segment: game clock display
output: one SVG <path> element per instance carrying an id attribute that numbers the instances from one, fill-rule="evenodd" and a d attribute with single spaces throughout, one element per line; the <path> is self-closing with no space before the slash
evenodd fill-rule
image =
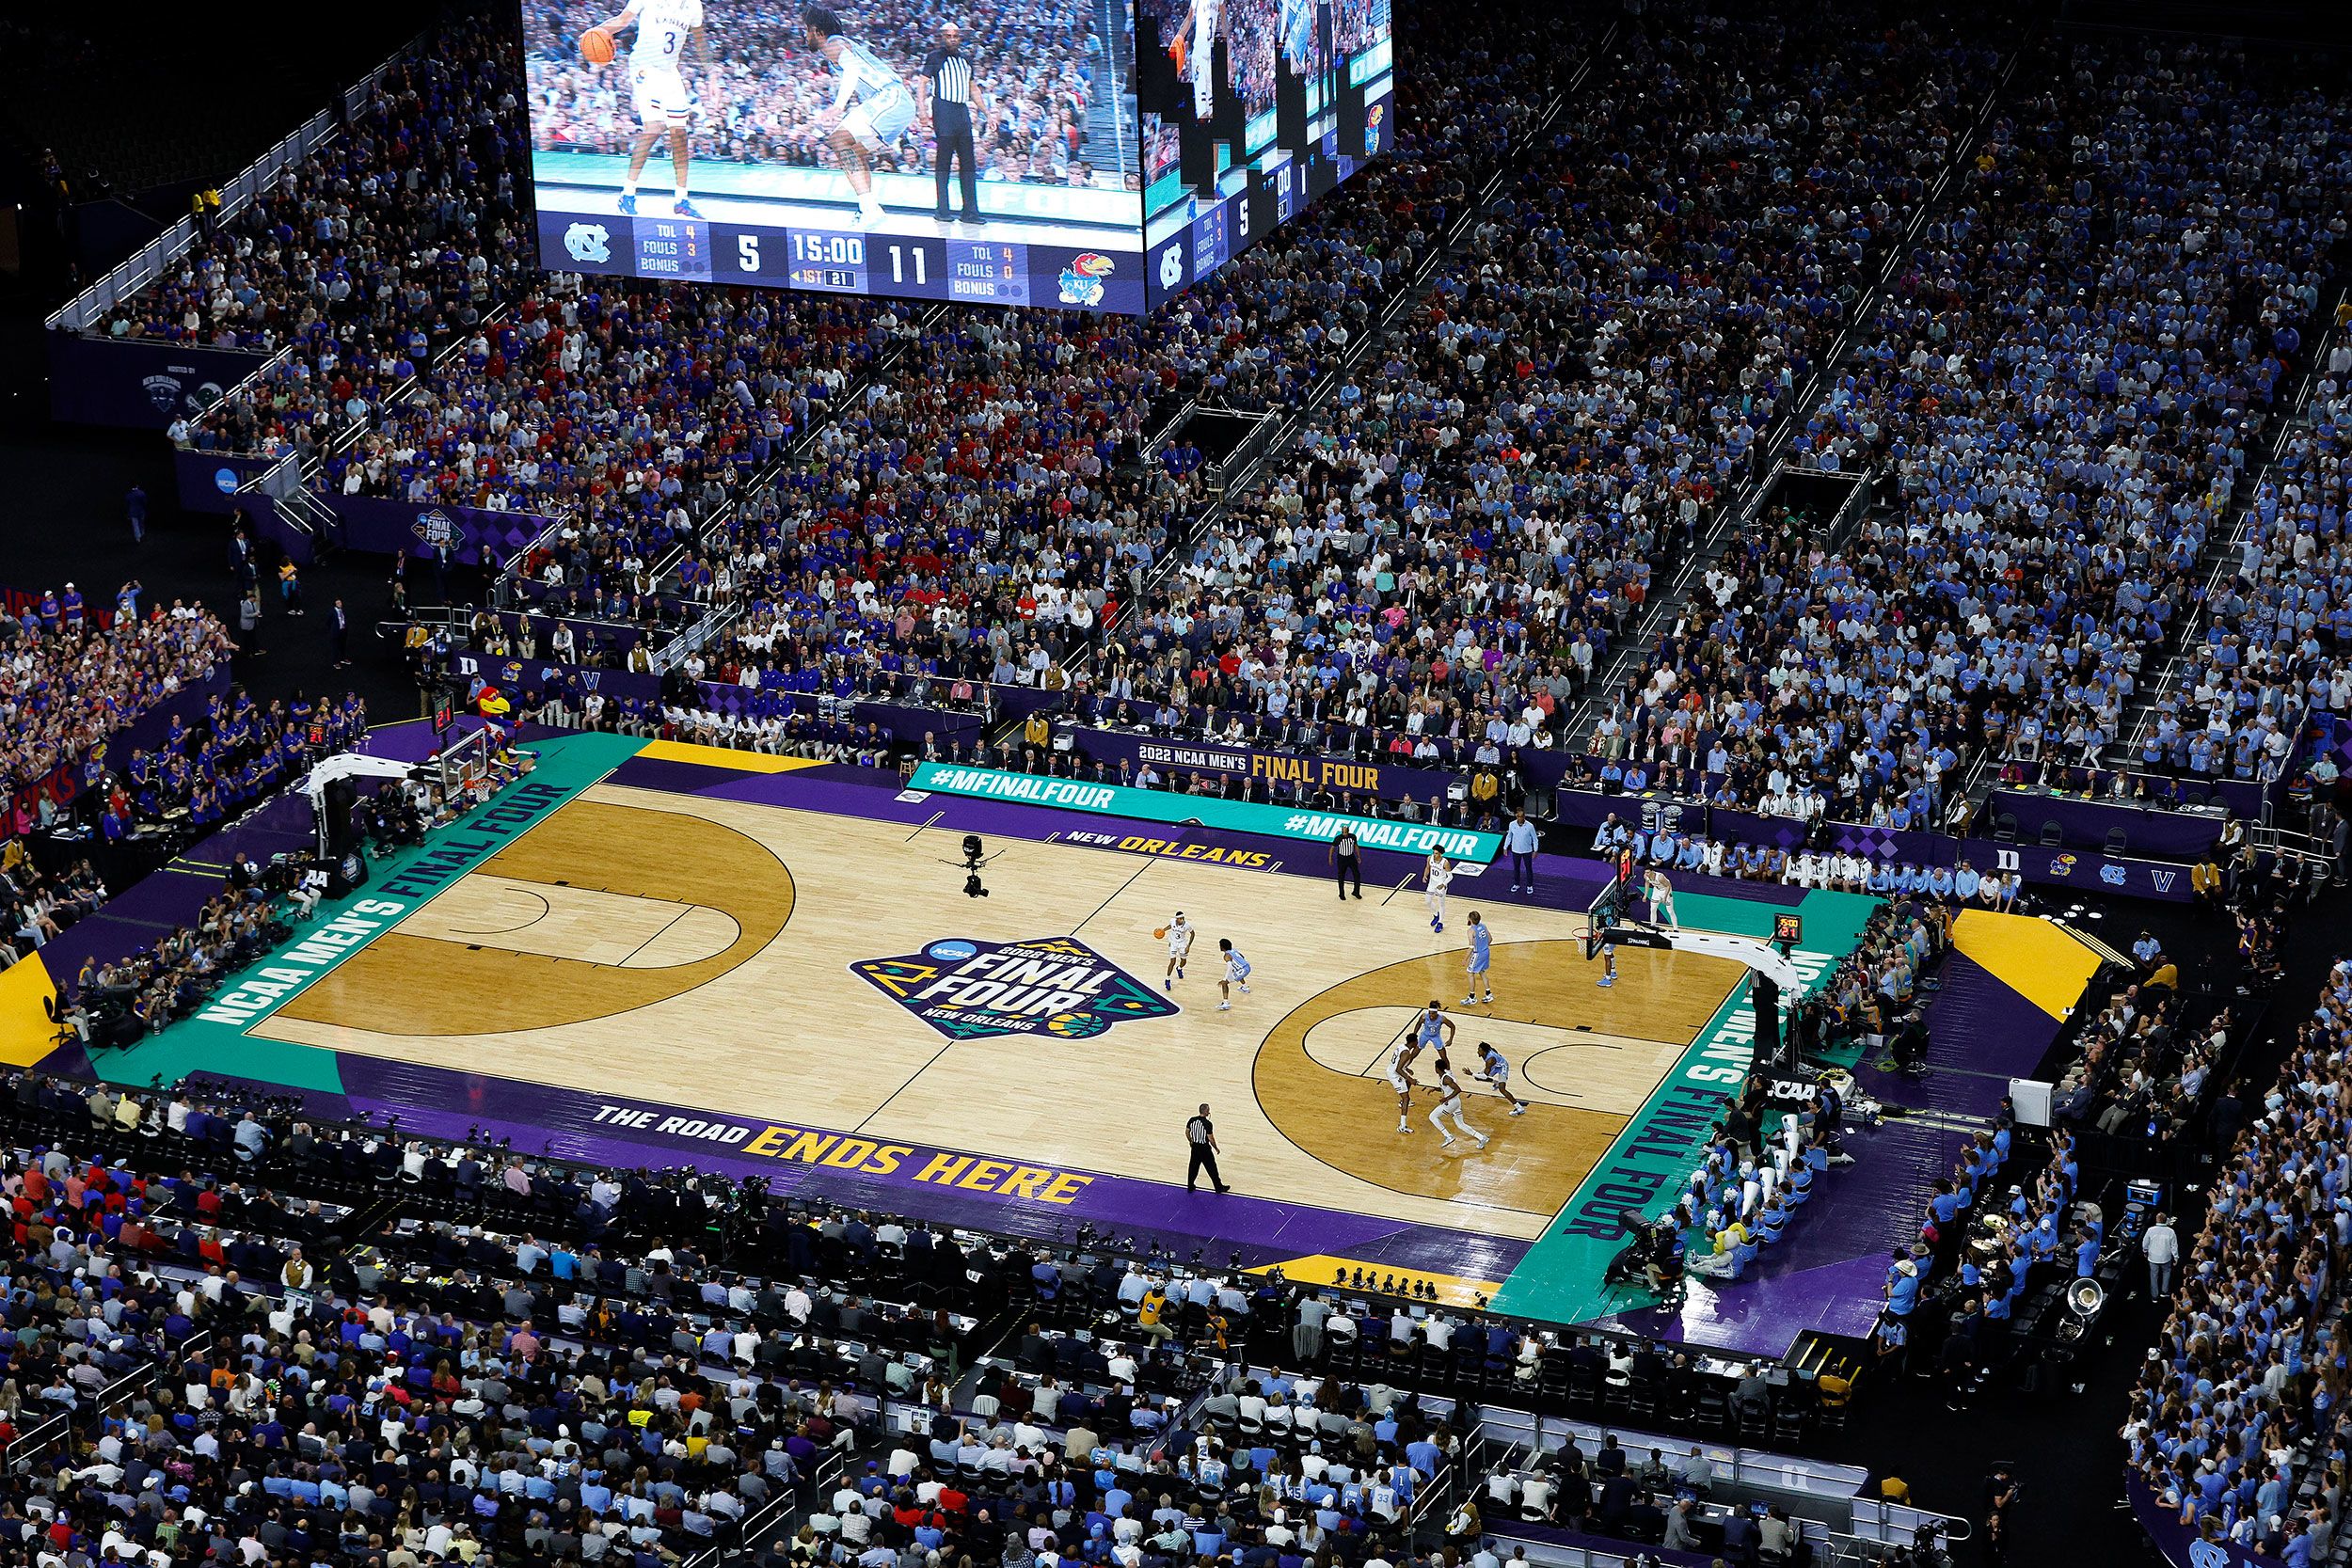
<path id="1" fill-rule="evenodd" d="M 1133 313 L 1142 309 L 1140 258 L 986 239 L 875 235 L 841 230 L 753 228 L 677 218 L 583 219 L 542 214 L 542 247 L 569 270 L 702 282 L 739 282 L 840 293 L 1009 306 L 1047 305 Z"/>
<path id="2" fill-rule="evenodd" d="M 1051 0 L 1009 0 L 980 17 L 923 0 L 888 8 L 859 0 L 751 8 L 727 0 L 554 0 L 519 10 L 541 264 L 552 269 L 693 283 L 745 283 L 845 294 L 1137 314 L 1208 276 L 1387 147 L 1392 89 L 1389 0 L 1112 0 L 1108 24 L 1071 28 Z M 1075 91 L 1086 105 L 1076 135 L 1065 122 Z"/>

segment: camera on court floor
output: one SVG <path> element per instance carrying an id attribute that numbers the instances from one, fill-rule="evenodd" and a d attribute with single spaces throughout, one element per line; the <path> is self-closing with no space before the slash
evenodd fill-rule
<path id="1" fill-rule="evenodd" d="M 989 890 L 982 884 L 980 870 L 992 857 L 985 854 L 983 839 L 976 833 L 966 833 L 961 840 L 962 864 L 965 875 L 963 891 L 967 897 L 982 898 L 990 895 Z"/>

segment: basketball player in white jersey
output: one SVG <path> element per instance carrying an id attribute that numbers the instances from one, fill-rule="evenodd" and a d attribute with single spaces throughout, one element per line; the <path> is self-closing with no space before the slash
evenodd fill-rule
<path id="1" fill-rule="evenodd" d="M 1242 993 L 1248 994 L 1250 988 L 1247 982 L 1252 966 L 1229 939 L 1220 939 L 1218 945 L 1225 968 L 1219 982 L 1220 995 L 1219 1010 L 1231 1010 L 1231 992 L 1236 986 Z"/>
<path id="2" fill-rule="evenodd" d="M 1433 997 L 1398 1043 L 1391 1056 L 1390 1081 L 1398 1097 L 1398 1132 L 1409 1134 L 1410 1089 L 1419 1084 L 1411 1070 L 1413 1064 L 1425 1049 L 1441 1053 L 1454 1037 L 1455 1025 L 1443 1014 L 1440 1003 Z"/>
<path id="3" fill-rule="evenodd" d="M 821 122 L 857 201 L 860 220 L 870 227 L 882 224 L 887 214 L 872 192 L 871 158 L 897 141 L 915 120 L 918 107 L 913 91 L 896 71 L 866 43 L 847 36 L 839 16 L 823 6 L 809 6 L 801 12 L 810 47 L 821 53 L 837 71 L 835 96 Z"/>
<path id="4" fill-rule="evenodd" d="M 685 86 L 680 61 L 690 38 L 708 88 L 708 106 L 714 113 L 720 107 L 718 79 L 707 46 L 702 0 L 632 0 L 619 14 L 598 25 L 613 35 L 632 25 L 637 29 L 628 66 L 634 106 L 641 120 L 618 205 L 621 214 L 634 214 L 640 179 L 656 143 L 666 135 L 671 153 L 675 182 L 674 214 L 690 217 L 702 216 L 689 199 L 690 119 L 695 102 Z"/>
<path id="5" fill-rule="evenodd" d="M 1511 1116 L 1516 1117 L 1523 1115 L 1529 1103 L 1515 1095 L 1509 1087 L 1511 1069 L 1507 1061 L 1490 1042 L 1480 1041 L 1476 1047 L 1484 1070 L 1472 1075 L 1494 1087 L 1498 1095 L 1512 1105 Z"/>
<path id="6" fill-rule="evenodd" d="M 1480 1148 L 1485 1148 L 1490 1141 L 1486 1135 L 1468 1124 L 1463 1115 L 1465 1102 L 1464 1091 L 1453 1072 L 1447 1053 L 1441 1047 L 1435 1057 L 1436 1087 L 1439 1097 L 1438 1103 L 1430 1111 L 1428 1118 L 1432 1126 L 1441 1133 L 1441 1148 L 1451 1147 L 1456 1139 L 1445 1130 L 1444 1118 L 1451 1117 L 1458 1132 L 1476 1141 Z"/>
<path id="7" fill-rule="evenodd" d="M 1664 873 L 1653 870 L 1647 874 L 1645 892 L 1651 923 L 1669 930 L 1679 929 L 1676 913 L 1673 885 Z"/>
<path id="8" fill-rule="evenodd" d="M 1168 958 L 1164 988 L 1171 990 L 1174 982 L 1183 978 L 1186 958 L 1195 935 L 1195 929 L 1187 921 L 1184 911 L 1178 911 L 1166 930 Z"/>
<path id="9" fill-rule="evenodd" d="M 1447 891 L 1454 875 L 1454 868 L 1440 850 L 1432 850 L 1424 865 L 1424 901 L 1431 913 L 1430 925 L 1433 932 L 1442 933 Z"/>
<path id="10" fill-rule="evenodd" d="M 1184 19 L 1175 28 L 1177 39 L 1170 51 L 1176 55 L 1180 76 L 1189 71 L 1196 119 L 1205 123 L 1214 116 L 1214 46 L 1223 22 L 1224 0 L 1194 0 Z"/>

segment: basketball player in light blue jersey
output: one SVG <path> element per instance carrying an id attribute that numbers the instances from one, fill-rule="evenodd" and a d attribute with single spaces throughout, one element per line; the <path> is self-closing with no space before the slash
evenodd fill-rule
<path id="1" fill-rule="evenodd" d="M 1236 986 L 1244 995 L 1249 992 L 1248 977 L 1251 972 L 1251 965 L 1228 938 L 1219 941 L 1220 953 L 1225 961 L 1225 969 L 1219 982 L 1221 999 L 1218 1010 L 1231 1010 L 1231 991 Z"/>
<path id="2" fill-rule="evenodd" d="M 1463 1006 L 1480 1005 L 1483 987 L 1483 1004 L 1491 1005 L 1494 1001 L 1490 983 L 1491 932 L 1477 911 L 1469 914 L 1468 969 L 1470 977 L 1470 994 L 1465 997 Z"/>
<path id="3" fill-rule="evenodd" d="M 1311 74 L 1315 65 L 1316 0 L 1280 0 L 1279 11 L 1279 29 L 1282 49 L 1295 73 L 1303 76 Z"/>
<path id="4" fill-rule="evenodd" d="M 882 222 L 887 214 L 873 194 L 870 159 L 899 138 L 917 117 L 917 104 L 913 91 L 893 68 L 862 40 L 849 37 L 838 15 L 823 6 L 809 6 L 801 13 L 810 47 L 822 54 L 837 71 L 835 96 L 821 122 L 857 202 L 861 221 L 871 228 Z"/>
<path id="5" fill-rule="evenodd" d="M 1524 1115 L 1528 1102 L 1515 1094 L 1509 1086 L 1511 1069 L 1509 1064 L 1497 1048 L 1488 1042 L 1480 1041 L 1476 1048 L 1484 1070 L 1472 1075 L 1493 1086 L 1498 1094 L 1512 1105 L 1511 1117 Z"/>

